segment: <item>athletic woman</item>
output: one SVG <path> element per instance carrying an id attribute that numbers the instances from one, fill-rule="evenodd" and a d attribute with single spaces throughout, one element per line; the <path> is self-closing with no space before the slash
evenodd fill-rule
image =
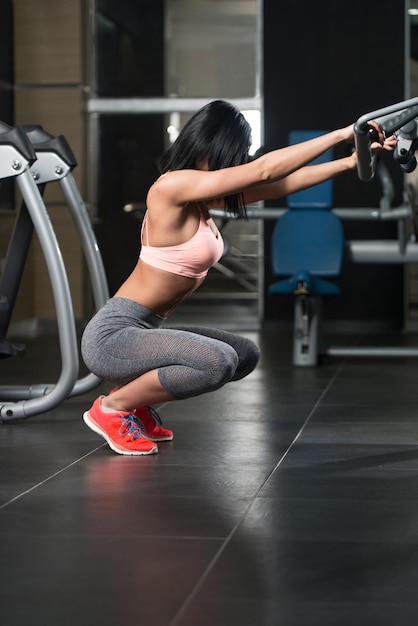
<path id="1" fill-rule="evenodd" d="M 87 367 L 100 378 L 115 383 L 116 387 L 109 395 L 99 397 L 83 416 L 86 424 L 105 439 L 116 453 L 131 455 L 152 454 L 158 452 L 157 441 L 172 440 L 173 433 L 162 425 L 152 405 L 192 397 L 218 389 L 227 383 L 241 379 L 253 371 L 259 361 L 259 349 L 253 341 L 223 330 L 197 326 L 165 328 L 164 323 L 171 313 L 202 284 L 209 269 L 221 258 L 223 251 L 222 237 L 210 215 L 210 208 L 221 208 L 240 217 L 245 217 L 245 206 L 255 202 L 283 197 L 356 168 L 356 154 L 318 165 L 306 165 L 337 144 L 353 141 L 353 127 L 349 126 L 298 144 L 269 152 L 252 161 L 248 159 L 251 137 L 250 127 L 241 113 L 226 101 L 214 101 L 201 109 L 189 121 L 161 160 L 161 174 L 148 191 L 146 202 L 147 209 L 141 232 L 141 249 L 137 265 L 123 284 L 87 325 L 82 338 L 82 354 Z M 386 139 L 380 126 L 371 121 L 378 138 L 372 145 L 372 150 L 393 149 L 396 142 L 393 137 Z"/>

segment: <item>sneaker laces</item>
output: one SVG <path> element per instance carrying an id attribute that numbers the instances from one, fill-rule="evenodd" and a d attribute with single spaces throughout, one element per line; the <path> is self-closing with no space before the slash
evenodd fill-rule
<path id="1" fill-rule="evenodd" d="M 144 429 L 143 425 L 140 419 L 134 415 L 130 414 L 125 417 L 120 427 L 119 432 L 120 436 L 131 435 L 134 440 L 144 436 L 143 435 L 142 429 Z"/>

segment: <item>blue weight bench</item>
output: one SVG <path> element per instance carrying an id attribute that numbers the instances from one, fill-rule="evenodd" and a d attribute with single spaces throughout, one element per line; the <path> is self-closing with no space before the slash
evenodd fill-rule
<path id="1" fill-rule="evenodd" d="M 328 279 L 337 277 L 341 274 L 344 252 L 344 234 L 340 219 L 332 211 L 333 181 L 330 180 L 289 196 L 287 205 L 289 210 L 277 221 L 273 231 L 271 246 L 272 268 L 273 277 L 280 279 L 269 287 L 268 292 L 275 296 L 286 296 L 293 295 L 295 299 L 294 317 L 293 366 L 314 366 L 318 365 L 320 330 L 322 314 L 322 297 L 340 295 L 340 288 Z M 294 144 L 317 136 L 323 133 L 318 131 L 296 131 L 290 134 L 289 143 Z M 332 157 L 332 151 L 328 151 L 311 164 L 329 161 Z"/>

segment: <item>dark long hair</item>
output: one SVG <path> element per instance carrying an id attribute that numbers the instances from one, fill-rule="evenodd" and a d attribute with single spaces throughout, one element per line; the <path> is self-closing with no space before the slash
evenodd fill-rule
<path id="1" fill-rule="evenodd" d="M 174 170 L 187 169 L 198 169 L 198 163 L 207 160 L 209 170 L 217 170 L 242 164 L 248 162 L 248 154 L 251 141 L 251 128 L 247 121 L 238 109 L 226 101 L 216 100 L 206 105 L 193 115 L 185 125 L 176 140 L 161 158 L 159 164 L 161 174 Z M 240 217 L 246 217 L 246 210 L 242 195 L 238 193 L 225 197 L 225 209 L 230 212 Z"/>

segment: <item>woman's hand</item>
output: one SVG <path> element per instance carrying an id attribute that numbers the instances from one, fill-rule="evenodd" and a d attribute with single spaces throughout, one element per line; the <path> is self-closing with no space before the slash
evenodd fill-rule
<path id="1" fill-rule="evenodd" d="M 385 138 L 382 145 L 380 142 L 372 142 L 371 146 L 371 150 L 373 154 L 377 153 L 383 150 L 389 151 L 393 151 L 395 148 L 397 144 L 397 139 L 394 134 L 389 137 L 385 137 Z"/>
<path id="2" fill-rule="evenodd" d="M 370 148 L 373 155 L 383 150 L 389 151 L 393 151 L 397 144 L 397 140 L 395 136 L 386 137 L 382 127 L 375 121 L 373 120 L 367 123 L 370 127 L 369 131 L 371 143 Z"/>
<path id="3" fill-rule="evenodd" d="M 383 129 L 379 123 L 374 120 L 367 123 L 370 127 L 369 131 L 371 143 L 370 148 L 373 155 L 385 150 L 386 151 L 392 151 L 396 148 L 397 141 L 396 137 L 393 135 L 386 137 Z M 354 126 L 350 125 L 343 129 L 343 133 L 345 136 L 345 141 L 350 142 L 354 142 Z M 354 170 L 357 166 L 357 154 L 354 149 L 352 153 L 348 159 L 349 167 Z"/>
<path id="4" fill-rule="evenodd" d="M 386 137 L 382 126 L 374 120 L 368 121 L 368 126 L 370 127 L 369 134 L 371 142 L 371 149 L 373 154 L 383 150 L 391 151 L 396 147 L 397 141 L 396 137 L 393 135 Z M 342 129 L 344 140 L 349 143 L 354 142 L 354 125 L 350 125 Z"/>

